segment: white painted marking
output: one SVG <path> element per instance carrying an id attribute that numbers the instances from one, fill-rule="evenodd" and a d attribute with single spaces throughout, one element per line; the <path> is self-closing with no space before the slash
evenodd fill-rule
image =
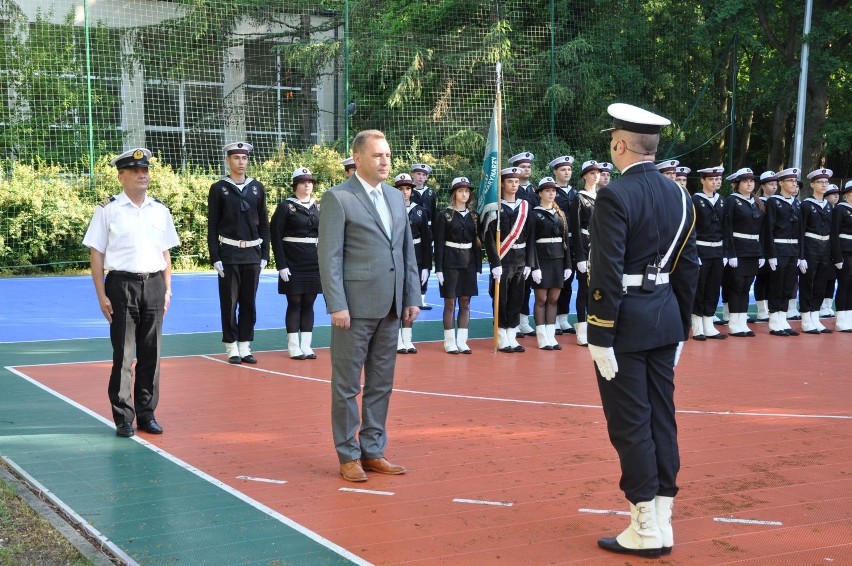
<path id="1" fill-rule="evenodd" d="M 276 484 L 285 484 L 288 482 L 284 480 L 279 480 L 263 478 L 242 475 L 235 478 L 250 481 L 269 483 Z"/>
<path id="2" fill-rule="evenodd" d="M 761 525 L 781 526 L 784 524 L 782 522 L 774 521 L 758 520 L 746 519 L 742 519 L 723 517 L 714 517 L 713 520 L 717 522 L 730 523 L 750 524 Z"/>
<path id="3" fill-rule="evenodd" d="M 618 515 L 622 515 L 629 516 L 631 512 L 616 510 L 598 509 L 584 508 L 580 508 L 577 512 L 586 513 L 597 514 Z"/>
<path id="4" fill-rule="evenodd" d="M 341 487 L 338 491 L 357 493 L 377 495 L 387 496 L 391 496 L 395 495 L 395 492 L 384 491 L 363 489 L 357 488 L 353 488 Z"/>
<path id="5" fill-rule="evenodd" d="M 492 501 L 456 498 L 452 501 L 456 503 L 474 504 L 491 506 L 495 506 L 512 507 L 514 503 L 508 502 Z"/>

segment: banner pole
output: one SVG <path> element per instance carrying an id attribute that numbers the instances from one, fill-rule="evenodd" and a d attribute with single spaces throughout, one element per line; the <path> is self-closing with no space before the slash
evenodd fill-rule
<path id="1" fill-rule="evenodd" d="M 499 61 L 496 65 L 497 84 L 496 101 L 496 122 L 497 126 L 496 130 L 497 148 L 497 170 L 496 181 L 498 185 L 496 193 L 497 198 L 496 207 L 496 249 L 499 253 L 501 242 L 500 212 L 501 210 L 501 179 L 499 174 L 502 163 L 502 90 L 501 86 L 502 76 L 502 66 Z M 498 334 L 499 330 L 499 309 L 500 287 L 500 279 L 496 278 L 494 285 L 493 310 L 494 314 L 493 327 L 493 345 L 495 353 L 499 348 Z"/>

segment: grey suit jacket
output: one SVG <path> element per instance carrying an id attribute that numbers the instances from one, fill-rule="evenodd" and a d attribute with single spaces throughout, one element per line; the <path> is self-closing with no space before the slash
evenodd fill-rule
<path id="1" fill-rule="evenodd" d="M 324 298 L 329 313 L 345 310 L 354 318 L 384 318 L 393 309 L 400 317 L 403 307 L 421 306 L 420 285 L 412 237 L 402 194 L 396 189 L 383 183 L 382 188 L 393 222 L 392 237 L 388 238 L 378 214 L 360 181 L 354 176 L 326 191 L 321 200 L 318 242 L 319 267 Z"/>

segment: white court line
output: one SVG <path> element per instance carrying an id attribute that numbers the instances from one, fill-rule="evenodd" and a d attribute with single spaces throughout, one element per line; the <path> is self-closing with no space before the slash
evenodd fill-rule
<path id="1" fill-rule="evenodd" d="M 495 506 L 512 507 L 514 503 L 510 502 L 493 501 L 483 500 L 468 499 L 460 498 L 456 498 L 452 500 L 455 503 L 474 504 L 490 506 Z"/>
<path id="2" fill-rule="evenodd" d="M 437 397 L 474 400 L 533 405 L 593 409 L 602 409 L 602 405 L 582 404 L 503 398 L 432 392 L 393 388 L 394 392 Z M 679 414 L 732 416 L 776 417 L 795 418 L 852 420 L 852 415 L 833 415 L 782 413 L 765 413 L 751 412 L 682 410 L 675 411 Z M 244 365 L 229 364 L 241 369 L 311 381 L 325 383 L 331 383 L 330 379 L 317 378 Z M 200 356 L 201 357 L 218 363 L 227 364 L 227 360 L 218 359 L 207 355 Z"/>
<path id="3" fill-rule="evenodd" d="M 312 540 L 318 544 L 361 566 L 371 566 L 371 563 L 287 517 L 226 484 L 160 448 L 142 439 L 137 435 L 126 440 L 136 442 L 229 494 L 252 506 L 259 511 L 280 522 Z M 6 366 L 8 370 L 43 390 L 94 418 L 114 428 L 114 424 L 108 419 L 24 374 L 12 367 Z"/>
<path id="4" fill-rule="evenodd" d="M 387 496 L 392 496 L 396 493 L 387 491 L 372 490 L 357 488 L 352 488 L 342 487 L 337 490 L 343 492 L 348 492 L 366 494 L 378 495 Z"/>
<path id="5" fill-rule="evenodd" d="M 598 514 L 615 515 L 622 515 L 629 516 L 630 512 L 626 511 L 612 510 L 602 509 L 580 508 L 577 512 L 584 513 Z"/>
<path id="6" fill-rule="evenodd" d="M 236 476 L 236 479 L 240 479 L 250 481 L 277 484 L 285 484 L 289 482 L 283 480 L 279 480 L 241 475 L 242 476 Z"/>
<path id="7" fill-rule="evenodd" d="M 781 526 L 784 524 L 778 521 L 756 520 L 746 519 L 741 519 L 721 517 L 715 517 L 712 519 L 716 522 L 749 524 L 762 525 Z"/>

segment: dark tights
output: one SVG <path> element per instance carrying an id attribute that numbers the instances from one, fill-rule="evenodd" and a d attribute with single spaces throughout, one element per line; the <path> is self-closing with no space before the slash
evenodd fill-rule
<path id="1" fill-rule="evenodd" d="M 447 330 L 455 329 L 454 318 L 456 300 L 458 303 L 458 311 L 457 324 L 458 328 L 468 328 L 470 317 L 470 296 L 462 296 L 460 297 L 448 297 L 444 299 L 443 322 L 443 328 Z"/>
<path id="2" fill-rule="evenodd" d="M 562 289 L 558 288 L 542 289 L 536 288 L 535 291 L 534 317 L 536 325 L 549 324 L 555 324 L 555 320 L 557 313 L 557 305 Z"/>
<path id="3" fill-rule="evenodd" d="M 287 333 L 308 332 L 312 331 L 314 324 L 314 303 L 317 297 L 317 293 L 307 293 L 303 294 L 287 294 L 286 325 Z"/>

